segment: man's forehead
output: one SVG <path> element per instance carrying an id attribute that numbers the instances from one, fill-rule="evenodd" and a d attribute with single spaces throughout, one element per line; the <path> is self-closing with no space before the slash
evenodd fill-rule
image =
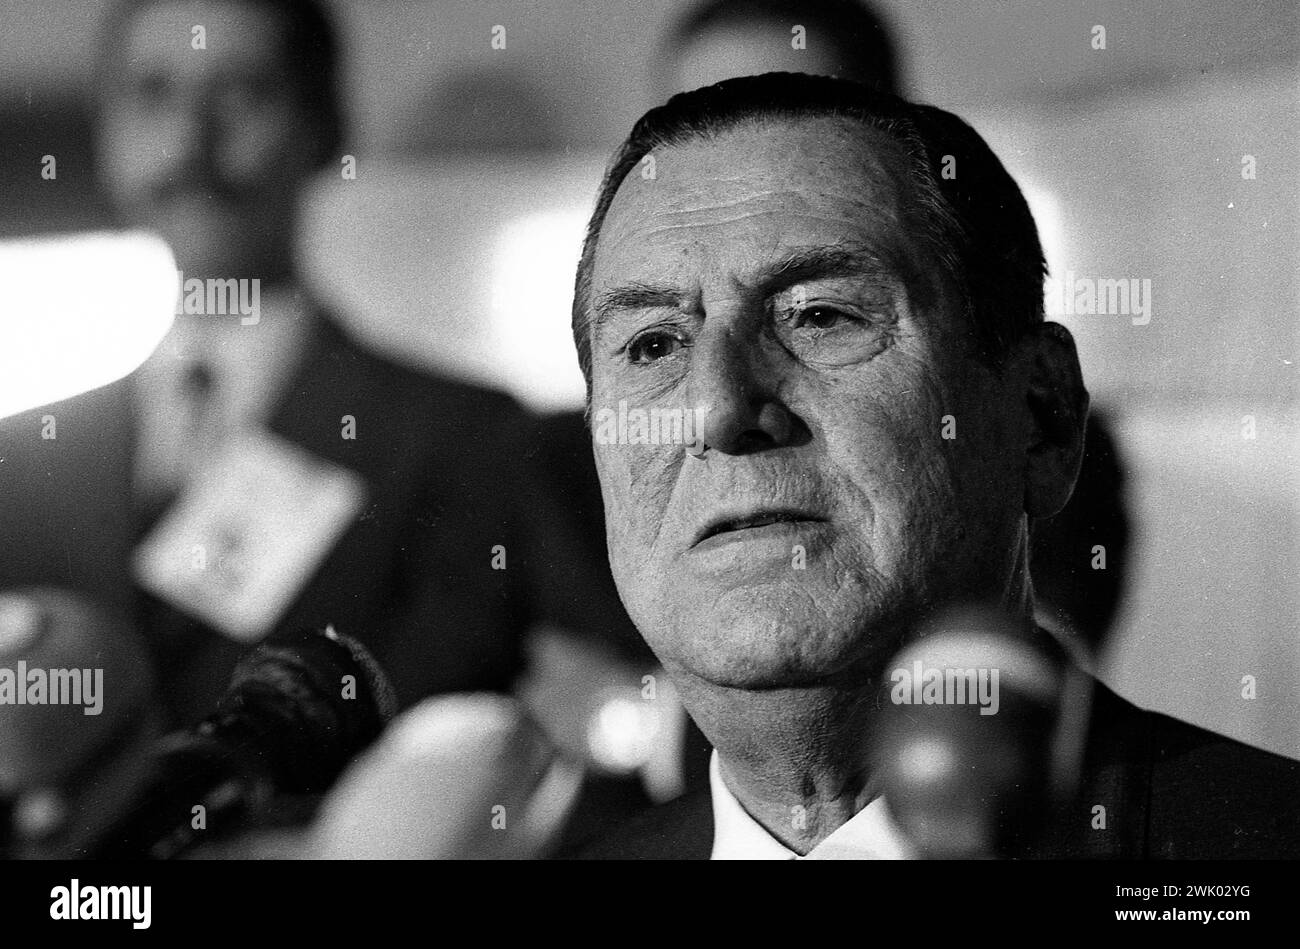
<path id="1" fill-rule="evenodd" d="M 282 47 L 283 18 L 271 8 L 228 0 L 155 0 L 132 12 L 125 23 L 121 38 L 125 48 L 122 61 L 138 69 L 165 64 L 183 67 L 188 71 L 199 71 L 208 62 L 253 65 L 279 58 Z M 196 50 L 193 45 L 196 27 L 203 27 L 204 48 Z"/>
<path id="2" fill-rule="evenodd" d="M 850 241 L 885 244 L 901 240 L 902 202 L 906 191 L 905 160 L 901 147 L 885 133 L 850 118 L 822 116 L 750 123 L 658 150 L 630 172 L 619 188 L 603 223 L 597 249 L 596 270 L 622 270 L 659 248 L 679 252 L 692 245 L 717 251 L 716 242 L 764 242 L 766 251 L 777 251 L 782 243 Z"/>

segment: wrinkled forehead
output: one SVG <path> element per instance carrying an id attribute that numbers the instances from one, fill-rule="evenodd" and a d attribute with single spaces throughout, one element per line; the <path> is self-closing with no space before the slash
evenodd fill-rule
<path id="1" fill-rule="evenodd" d="M 800 247 L 846 245 L 869 248 L 882 260 L 904 267 L 915 259 L 917 248 L 908 223 L 909 188 L 903 147 L 885 133 L 844 117 L 814 117 L 754 122 L 657 150 L 632 170 L 619 187 L 602 227 L 594 259 L 593 284 L 596 288 L 629 279 L 646 270 L 739 272 Z"/>

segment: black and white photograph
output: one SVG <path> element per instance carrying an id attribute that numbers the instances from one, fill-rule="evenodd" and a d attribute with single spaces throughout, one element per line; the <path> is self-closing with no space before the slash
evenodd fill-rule
<path id="1" fill-rule="evenodd" d="M 267 906 L 416 879 L 564 891 L 577 930 L 604 885 L 637 905 L 625 926 L 663 915 L 654 861 L 889 861 L 796 883 L 734 867 L 672 872 L 708 915 L 765 916 L 759 885 L 844 888 L 903 918 L 908 897 L 941 915 L 959 893 L 1016 926 L 1171 932 L 1199 925 L 1228 940 L 1282 916 L 1281 888 L 1300 845 L 1300 8 L 1285 0 L 0 0 L 0 869 L 6 918 L 50 932 L 197 935 L 215 924 L 278 935 L 300 924 L 255 922 Z M 415 896 L 384 912 L 394 926 L 423 912 Z"/>

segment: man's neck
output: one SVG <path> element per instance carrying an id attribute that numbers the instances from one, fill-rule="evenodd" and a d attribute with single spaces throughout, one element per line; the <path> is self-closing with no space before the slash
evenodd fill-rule
<path id="1" fill-rule="evenodd" d="M 829 688 L 746 692 L 742 701 L 716 694 L 691 704 L 695 716 L 717 750 L 722 779 L 749 814 L 792 851 L 804 855 L 875 798 L 878 791 L 869 784 L 866 735 L 875 701 L 873 688 L 851 691 Z"/>

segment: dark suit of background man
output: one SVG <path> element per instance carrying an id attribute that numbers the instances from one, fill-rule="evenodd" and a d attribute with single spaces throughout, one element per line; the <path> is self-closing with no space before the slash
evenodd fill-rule
<path id="1" fill-rule="evenodd" d="M 42 583 L 75 589 L 99 605 L 131 616 L 149 640 L 169 718 L 182 723 L 210 711 L 240 653 L 261 636 L 327 622 L 370 645 L 406 703 L 439 691 L 506 690 L 520 669 L 522 631 L 541 620 L 579 632 L 622 614 L 609 580 L 580 574 L 599 557 L 581 547 L 561 508 L 526 471 L 539 455 L 522 412 L 505 396 L 405 369 L 359 346 L 296 279 L 293 252 L 297 200 L 310 175 L 340 171 L 343 127 L 337 98 L 335 36 L 317 4 L 306 0 L 129 0 L 111 9 L 103 35 L 96 110 L 100 176 L 125 224 L 154 229 L 171 244 L 185 279 L 260 280 L 260 312 L 255 322 L 240 315 L 183 315 L 147 365 L 120 382 L 4 422 L 0 495 L 6 545 L 0 555 L 0 588 Z M 155 575 L 193 545 L 194 577 L 230 580 L 230 597 L 199 605 Z M 230 527 L 194 533 L 195 517 L 234 504 Z M 240 575 L 284 585 L 244 603 Z M 289 485 L 294 522 L 282 525 L 283 509 L 267 484 Z M 262 548 L 239 534 L 270 524 L 283 535 Z M 56 439 L 42 439 L 44 416 L 57 421 Z M 234 449 L 252 437 L 258 451 L 241 455 Z M 203 544 L 183 544 L 187 530 Z"/>
<path id="2" fill-rule="evenodd" d="M 618 405 L 706 410 L 703 451 L 594 432 L 613 572 L 625 605 L 714 749 L 709 788 L 641 818 L 591 851 L 592 857 L 903 857 L 915 852 L 879 791 L 868 741 L 891 658 L 938 608 L 955 603 L 991 603 L 1034 636 L 1030 525 L 1065 506 L 1079 470 L 1088 403 L 1071 334 L 1042 316 L 1043 257 L 1033 220 L 1018 188 L 979 136 L 957 117 L 841 80 L 788 73 L 730 80 L 676 97 L 638 122 L 601 186 L 579 269 L 572 319 L 594 419 Z M 1134 707 L 1097 684 L 1081 784 L 1085 806 L 1066 815 L 1046 855 L 1166 857 L 1294 855 L 1300 845 L 1300 764 Z M 939 174 L 944 155 L 956 158 L 956 178 Z M 1103 829 L 1092 822 L 1098 803 L 1110 815 Z"/>

